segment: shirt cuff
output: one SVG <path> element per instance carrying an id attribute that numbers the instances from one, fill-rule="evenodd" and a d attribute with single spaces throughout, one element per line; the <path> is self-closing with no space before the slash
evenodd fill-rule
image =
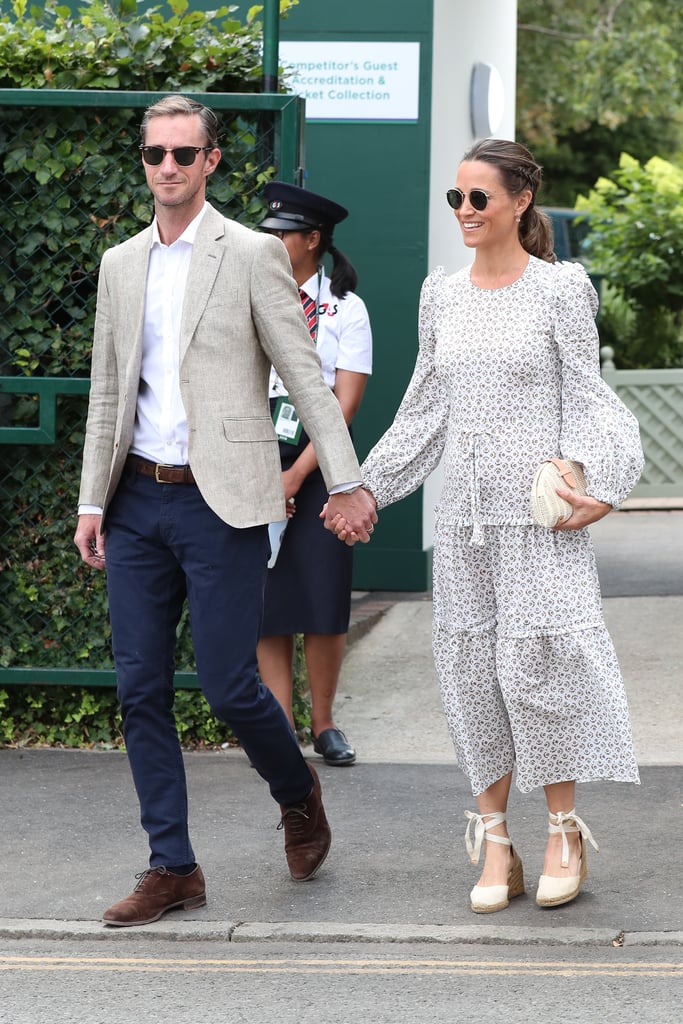
<path id="1" fill-rule="evenodd" d="M 329 490 L 329 495 L 344 493 L 351 493 L 361 486 L 362 481 L 354 481 L 352 482 L 344 483 L 336 485 Z"/>
<path id="2" fill-rule="evenodd" d="M 78 505 L 78 515 L 91 514 L 98 515 L 102 515 L 103 509 L 99 506 L 84 504 Z"/>

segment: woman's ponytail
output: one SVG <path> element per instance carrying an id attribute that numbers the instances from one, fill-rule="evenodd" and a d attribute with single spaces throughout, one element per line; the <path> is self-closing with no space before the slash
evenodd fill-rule
<path id="1" fill-rule="evenodd" d="M 338 298 L 343 299 L 347 293 L 356 289 L 358 282 L 358 276 L 356 270 L 346 256 L 331 243 L 327 248 L 334 262 L 330 276 L 330 291 Z"/>
<path id="2" fill-rule="evenodd" d="M 347 293 L 356 289 L 358 282 L 358 276 L 356 270 L 346 256 L 333 244 L 332 228 L 322 225 L 319 229 L 320 239 L 317 254 L 318 259 L 322 262 L 322 258 L 328 251 L 332 258 L 333 265 L 330 277 L 330 290 L 335 297 L 343 299 Z"/>
<path id="3" fill-rule="evenodd" d="M 519 227 L 519 239 L 524 249 L 532 255 L 547 262 L 557 262 L 553 247 L 554 243 L 552 223 L 549 217 L 533 205 L 530 205 L 521 216 Z"/>

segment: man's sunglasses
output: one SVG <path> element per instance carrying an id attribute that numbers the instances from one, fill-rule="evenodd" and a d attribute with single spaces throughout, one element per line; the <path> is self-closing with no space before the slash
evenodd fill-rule
<path id="1" fill-rule="evenodd" d="M 471 204 L 474 209 L 480 212 L 486 209 L 489 199 L 508 193 L 488 193 L 481 189 L 474 189 L 469 192 L 469 199 Z M 448 190 L 446 194 L 447 201 L 450 207 L 455 210 L 459 210 L 463 204 L 468 194 L 457 188 L 453 188 Z"/>
<path id="2" fill-rule="evenodd" d="M 139 148 L 142 154 L 143 159 L 148 165 L 157 166 L 161 164 L 166 153 L 171 153 L 176 164 L 180 166 L 191 166 L 195 161 L 198 153 L 203 152 L 209 152 L 215 147 L 209 146 L 200 147 L 186 146 L 170 149 L 165 149 L 159 146 L 154 146 L 140 145 Z"/>

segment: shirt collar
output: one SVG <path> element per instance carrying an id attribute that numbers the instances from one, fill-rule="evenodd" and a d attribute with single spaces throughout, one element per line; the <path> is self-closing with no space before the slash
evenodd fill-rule
<path id="1" fill-rule="evenodd" d="M 183 241 L 191 245 L 194 243 L 198 228 L 209 206 L 208 201 L 205 201 L 203 207 L 193 220 L 190 222 L 176 241 Z M 155 215 L 152 225 L 152 244 L 163 245 L 159 235 L 157 219 Z"/>
<path id="2" fill-rule="evenodd" d="M 310 298 L 317 299 L 324 276 L 324 271 L 320 275 L 316 270 L 316 273 L 312 275 L 303 284 L 301 288 Z"/>

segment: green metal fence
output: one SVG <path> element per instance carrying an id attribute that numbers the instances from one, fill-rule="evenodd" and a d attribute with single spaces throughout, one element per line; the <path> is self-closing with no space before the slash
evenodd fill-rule
<path id="1" fill-rule="evenodd" d="M 72 541 L 89 382 L 89 355 L 99 261 L 104 250 L 150 222 L 153 210 L 136 150 L 141 112 L 163 94 L 45 90 L 0 90 L 0 295 L 3 299 L 0 320 L 0 685 L 30 683 L 111 686 L 114 682 L 103 575 L 82 567 Z M 256 224 L 264 208 L 258 193 L 268 176 L 300 184 L 303 172 L 304 102 L 288 94 L 193 94 L 217 112 L 221 124 L 223 160 L 209 182 L 208 198 L 227 215 L 248 224 Z M 196 687 L 189 628 L 184 619 L 179 628 L 177 686 Z"/>

